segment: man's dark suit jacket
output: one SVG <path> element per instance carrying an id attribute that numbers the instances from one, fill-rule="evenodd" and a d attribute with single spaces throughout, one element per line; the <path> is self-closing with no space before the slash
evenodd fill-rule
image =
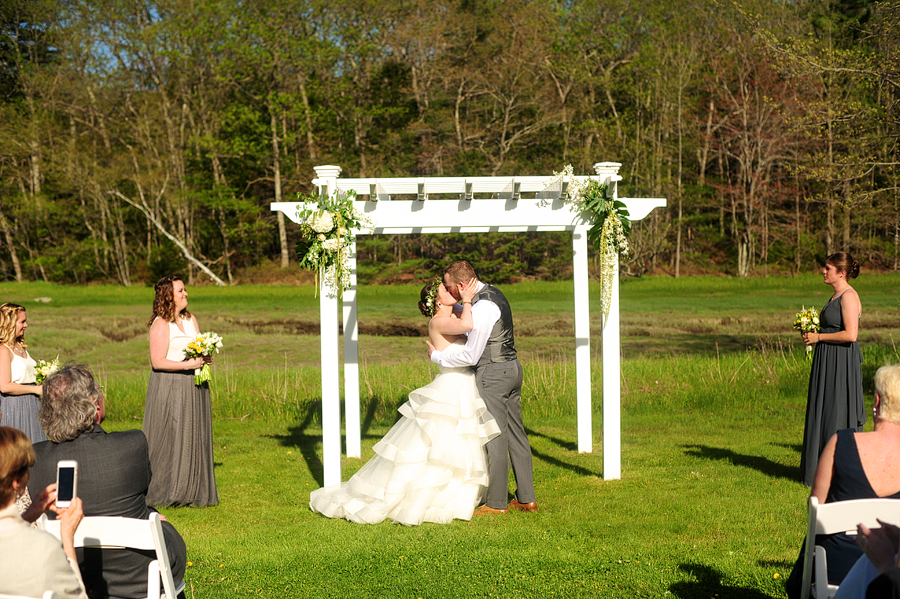
<path id="1" fill-rule="evenodd" d="M 149 519 L 150 510 L 146 503 L 146 495 L 151 477 L 148 446 L 145 436 L 141 430 L 107 433 L 97 424 L 92 429 L 83 433 L 73 440 L 60 443 L 46 441 L 33 445 L 38 460 L 32 469 L 28 486 L 30 494 L 35 497 L 50 483 L 56 482 L 56 469 L 58 460 L 76 460 L 78 464 L 78 481 L 77 494 L 82 499 L 84 516 L 120 516 L 132 518 Z M 130 550 L 113 550 L 77 549 L 79 562 L 88 595 L 93 599 L 146 597 L 147 588 L 147 567 L 154 557 L 152 552 L 142 552 Z M 186 547 L 182 538 L 170 523 L 163 521 L 163 529 L 173 574 L 176 584 L 183 579 L 186 563 Z"/>

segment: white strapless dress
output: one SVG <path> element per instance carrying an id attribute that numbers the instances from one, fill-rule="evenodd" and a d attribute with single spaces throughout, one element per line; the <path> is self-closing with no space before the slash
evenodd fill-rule
<path id="1" fill-rule="evenodd" d="M 423 522 L 448 523 L 454 519 L 470 520 L 488 484 L 487 460 L 484 445 L 501 432 L 477 391 L 474 374 L 469 368 L 443 368 L 430 384 L 409 393 L 409 400 L 398 409 L 402 417 L 374 447 L 375 455 L 348 481 L 337 486 L 318 489 L 310 494 L 311 510 L 333 518 L 345 518 L 353 522 L 375 524 L 387 519 L 406 525 L 417 525 Z M 460 340 L 445 351 L 460 351 L 465 345 Z"/>

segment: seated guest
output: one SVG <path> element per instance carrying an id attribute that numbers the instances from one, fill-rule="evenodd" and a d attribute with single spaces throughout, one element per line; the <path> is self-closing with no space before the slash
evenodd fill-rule
<path id="1" fill-rule="evenodd" d="M 55 480 L 57 461 L 74 460 L 78 462 L 78 495 L 84 500 L 85 516 L 118 516 L 148 520 L 150 511 L 145 500 L 151 477 L 147 440 L 141 430 L 107 433 L 100 425 L 105 416 L 105 401 L 99 387 L 86 367 L 75 365 L 63 367 L 44 381 L 39 420 L 50 440 L 34 445 L 37 461 L 32 470 L 29 488 L 32 494 Z M 154 553 L 127 549 L 78 549 L 78 558 L 88 595 L 91 599 L 120 598 L 127 599 L 146 596 L 148 564 L 154 559 Z M 169 521 L 162 524 L 173 575 L 177 585 L 183 579 L 186 563 L 186 545 Z"/>
<path id="2" fill-rule="evenodd" d="M 864 597 L 868 599 L 895 598 L 900 599 L 900 566 L 897 553 L 900 548 L 900 527 L 878 520 L 882 527 L 870 529 L 864 524 L 859 524 L 857 542 L 866 554 L 856 564 L 838 590 L 836 597 L 860 599 Z"/>
<path id="3" fill-rule="evenodd" d="M 869 433 L 845 429 L 832 436 L 825 446 L 820 457 L 811 492 L 820 503 L 871 498 L 900 498 L 900 364 L 881 367 L 875 375 L 874 431 Z M 824 547 L 827 555 L 829 584 L 839 585 L 863 552 L 856 544 L 853 537 L 841 534 L 817 536 L 816 544 Z M 799 597 L 802 580 L 803 550 L 786 584 L 789 598 Z"/>
<path id="4" fill-rule="evenodd" d="M 24 491 L 29 478 L 29 468 L 36 462 L 30 439 L 23 431 L 10 427 L 0 426 L 0 593 L 39 597 L 49 590 L 55 591 L 60 598 L 86 599 L 74 547 L 74 533 L 83 516 L 81 500 L 77 499 L 66 509 L 54 507 L 55 483 L 44 490 L 32 506 L 54 509 L 61 517 L 62 546 L 58 539 L 46 532 L 33 528 L 20 515 L 15 501 Z M 29 513 L 36 519 L 41 515 L 37 509 Z"/>

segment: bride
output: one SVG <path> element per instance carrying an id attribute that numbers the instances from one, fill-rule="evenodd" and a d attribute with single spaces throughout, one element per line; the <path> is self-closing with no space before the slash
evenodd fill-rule
<path id="1" fill-rule="evenodd" d="M 448 523 L 455 518 L 470 520 L 489 482 L 484 445 L 501 432 L 477 391 L 473 371 L 468 368 L 443 368 L 430 384 L 410 392 L 408 401 L 398 409 L 402 417 L 374 447 L 375 455 L 348 481 L 337 486 L 318 489 L 310 494 L 310 508 L 328 517 L 341 518 L 360 523 L 376 524 L 387 518 L 405 525 L 417 525 L 423 522 Z M 431 318 L 428 329 L 431 342 L 438 350 L 459 351 L 465 347 L 465 334 L 473 329 L 471 302 L 477 287 L 475 280 L 460 286 L 463 308 L 461 313 L 454 312 L 455 300 L 438 279 L 422 288 L 419 310 Z"/>

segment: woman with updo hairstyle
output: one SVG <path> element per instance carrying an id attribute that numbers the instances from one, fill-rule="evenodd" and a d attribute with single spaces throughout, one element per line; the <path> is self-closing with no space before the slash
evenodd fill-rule
<path id="1" fill-rule="evenodd" d="M 200 331 L 196 317 L 187 311 L 188 295 L 181 277 L 173 275 L 162 278 L 156 285 L 152 316 L 148 321 L 151 371 L 147 392 L 142 430 L 147 437 L 152 474 L 146 502 L 151 505 L 203 507 L 217 505 L 219 501 L 215 480 L 213 454 L 210 393 L 208 381 L 196 386 L 194 376 L 195 370 L 212 361 L 211 357 L 186 358 L 184 350 Z"/>
<path id="2" fill-rule="evenodd" d="M 849 253 L 839 252 L 827 257 L 822 273 L 824 283 L 832 288 L 834 293 L 820 312 L 820 332 L 802 332 L 805 344 L 816 344 L 810 375 L 804 435 L 801 457 L 801 479 L 808 486 L 812 486 L 819 458 L 827 442 L 840 429 L 862 430 L 866 420 L 864 405 L 861 368 L 862 356 L 858 342 L 858 335 L 861 312 L 861 302 L 858 294 L 850 285 L 850 281 L 859 275 L 859 265 Z"/>
<path id="3" fill-rule="evenodd" d="M 38 412 L 42 390 L 36 383 L 36 361 L 29 355 L 25 341 L 25 331 L 28 326 L 26 310 L 23 306 L 8 302 L 0 305 L 0 425 L 20 429 L 35 443 L 48 440 L 38 421 Z"/>
<path id="4" fill-rule="evenodd" d="M 6 596 L 40 597 L 48 590 L 54 591 L 59 598 L 87 599 L 81 577 L 74 545 L 74 534 L 84 514 L 81 499 L 76 497 L 68 508 L 58 508 L 55 504 L 55 483 L 47 487 L 37 498 L 31 508 L 20 515 L 15 500 L 25 491 L 30 475 L 29 468 L 34 465 L 36 458 L 31 442 L 23 432 L 15 428 L 0 426 L 0 592 Z M 47 509 L 55 511 L 61 520 L 60 531 L 62 542 L 50 534 L 32 527 L 29 523 L 35 521 Z"/>

